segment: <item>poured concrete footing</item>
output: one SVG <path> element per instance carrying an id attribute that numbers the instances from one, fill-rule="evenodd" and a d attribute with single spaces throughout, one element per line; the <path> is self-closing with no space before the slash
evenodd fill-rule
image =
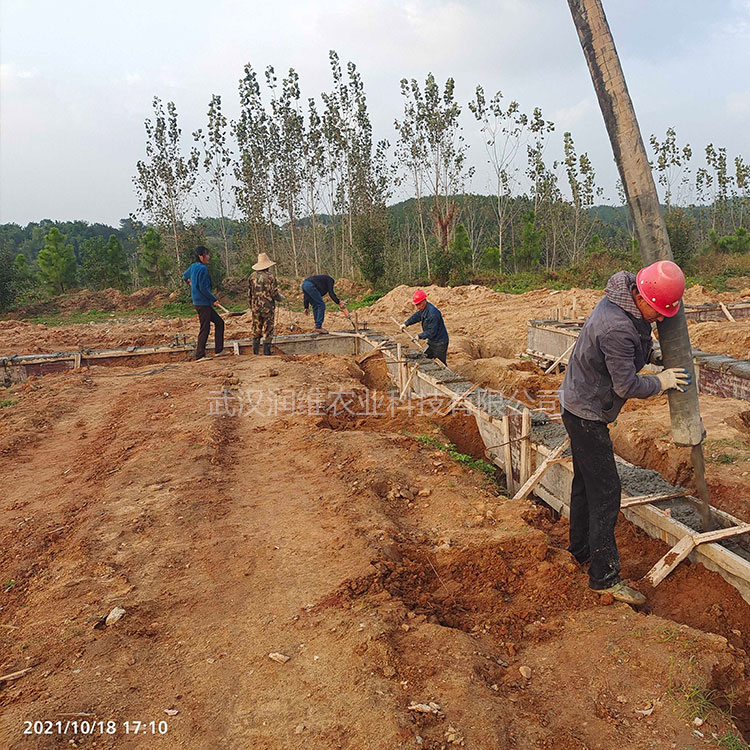
<path id="1" fill-rule="evenodd" d="M 528 417 L 531 426 L 529 441 L 523 440 L 522 428 L 524 404 L 483 388 L 475 388 L 459 406 L 473 415 L 486 449 L 486 456 L 505 473 L 509 491 L 515 492 L 567 437 L 564 427 L 542 411 L 530 411 Z M 412 367 L 417 367 L 409 388 L 416 397 L 438 395 L 452 398 L 469 390 L 474 384 L 451 370 L 440 366 L 418 353 L 408 352 L 398 361 L 396 343 L 391 343 L 380 347 L 392 380 L 401 390 Z M 624 516 L 652 537 L 660 539 L 672 546 L 685 536 L 697 534 L 699 523 L 693 499 L 685 492 L 680 498 L 635 506 L 622 510 Z M 746 601 L 750 604 L 750 538 L 746 535 L 720 543 L 707 543 L 696 548 L 689 558 L 716 572 L 737 589 Z M 533 490 L 534 494 L 563 516 L 568 517 L 573 468 L 569 462 L 551 464 Z M 657 472 L 637 467 L 616 456 L 624 497 L 631 497 L 654 493 L 674 493 L 682 489 L 671 485 Z M 728 528 L 743 523 L 738 519 L 714 507 L 713 514 L 720 525 Z M 379 345 L 385 337 L 363 334 L 361 345 L 363 353 Z"/>
<path id="2" fill-rule="evenodd" d="M 750 400 L 750 360 L 741 360 L 722 354 L 711 354 L 694 348 L 693 356 L 699 393 L 707 395 L 745 400 Z M 570 354 L 570 346 L 576 341 L 584 321 L 572 321 L 534 320 L 527 323 L 527 354 L 544 367 L 558 361 L 559 365 L 567 365 Z"/>
<path id="3" fill-rule="evenodd" d="M 23 382 L 31 376 L 39 376 L 83 367 L 102 366 L 139 366 L 143 364 L 176 361 L 186 361 L 193 358 L 195 351 L 195 343 L 178 345 L 132 346 L 120 349 L 102 350 L 84 349 L 77 351 L 5 356 L 0 357 L 0 383 L 6 387 L 16 383 Z M 309 333 L 275 336 L 271 342 L 285 354 L 298 354 L 324 352 L 332 354 L 348 355 L 357 353 L 358 339 L 353 332 L 333 332 L 322 335 Z M 252 339 L 227 340 L 225 348 L 231 353 L 252 354 Z M 210 356 L 214 352 L 210 344 L 206 350 Z"/>

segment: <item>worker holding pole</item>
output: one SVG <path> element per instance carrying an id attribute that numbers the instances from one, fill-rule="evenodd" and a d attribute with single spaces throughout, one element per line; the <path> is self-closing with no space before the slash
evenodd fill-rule
<path id="1" fill-rule="evenodd" d="M 427 295 L 421 288 L 414 293 L 412 301 L 417 311 L 399 326 L 403 332 L 407 327 L 421 321 L 422 327 L 422 332 L 418 334 L 418 338 L 427 340 L 428 345 L 423 352 L 428 358 L 437 359 L 445 365 L 449 338 L 440 310 L 427 300 Z"/>
<path id="2" fill-rule="evenodd" d="M 208 267 L 210 259 L 210 250 L 202 245 L 195 249 L 195 260 L 183 274 L 182 280 L 190 286 L 192 301 L 198 316 L 200 325 L 195 354 L 196 361 L 202 361 L 212 359 L 206 355 L 206 345 L 210 331 L 210 324 L 214 323 L 215 341 L 215 356 L 229 353 L 224 350 L 224 321 L 214 308 L 218 300 L 211 290 L 211 282 Z"/>
<path id="3" fill-rule="evenodd" d="M 674 316 L 679 310 L 686 280 L 679 267 L 671 261 L 659 261 L 640 270 L 637 275 L 622 270 L 609 279 L 605 293 L 584 325 L 573 349 L 559 394 L 563 422 L 570 439 L 574 470 L 570 507 L 570 552 L 580 564 L 590 561 L 589 586 L 598 592 L 611 594 L 615 599 L 636 605 L 645 603 L 645 597 L 620 580 L 620 562 L 614 533 L 621 502 L 621 488 L 608 427 L 615 420 L 627 398 L 647 398 L 671 389 L 685 391 L 692 378 L 683 368 L 665 369 L 657 375 L 638 375 L 646 363 L 661 364 L 655 357 L 652 342 L 652 323 Z"/>
<path id="4" fill-rule="evenodd" d="M 253 354 L 259 354 L 261 337 L 264 337 L 263 348 L 263 355 L 271 355 L 271 343 L 274 332 L 274 326 L 276 302 L 285 300 L 284 296 L 279 292 L 277 278 L 269 271 L 276 263 L 265 253 L 259 253 L 257 262 L 252 267 L 254 272 L 250 276 L 248 284 L 248 297 L 249 305 L 252 311 L 252 326 Z"/>

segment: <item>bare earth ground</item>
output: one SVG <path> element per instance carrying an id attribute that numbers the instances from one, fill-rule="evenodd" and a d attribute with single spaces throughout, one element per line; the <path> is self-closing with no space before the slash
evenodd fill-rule
<path id="1" fill-rule="evenodd" d="M 732 728 L 726 716 L 701 704 L 701 696 L 735 712 L 739 728 L 749 731 L 750 609 L 719 576 L 686 564 L 651 594 L 650 614 L 602 601 L 587 590 L 585 574 L 564 551 L 566 526 L 529 502 L 510 502 L 486 479 L 412 436 L 438 434 L 438 425 L 406 411 L 329 421 L 309 412 L 269 414 L 266 401 L 242 416 L 209 415 L 209 398 L 222 388 L 275 394 L 287 406 L 289 392 L 363 392 L 363 374 L 350 358 L 309 355 L 179 364 L 159 372 L 106 369 L 47 376 L 12 389 L 18 403 L 1 411 L 2 485 L 0 567 L 7 591 L 0 595 L 1 674 L 32 668 L 19 679 L 0 683 L 0 746 L 11 748 L 64 747 L 289 748 L 681 748 L 708 745 Z M 626 575 L 640 577 L 667 549 L 624 522 L 618 530 Z M 86 719 L 117 722 L 116 736 L 24 736 L 24 721 Z M 153 739 L 126 737 L 123 721 L 168 721 L 167 735 Z M 446 433 L 462 447 L 476 440 L 469 421 L 456 415 L 444 422 Z M 110 626 L 94 627 L 116 605 L 126 609 L 123 618 Z M 435 713 L 420 713 L 408 706 L 433 702 Z M 276 651 L 290 658 L 282 664 L 268 658 Z"/>

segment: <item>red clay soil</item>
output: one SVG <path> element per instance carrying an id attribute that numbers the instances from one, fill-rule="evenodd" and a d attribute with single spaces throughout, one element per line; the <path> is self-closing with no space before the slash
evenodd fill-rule
<path id="1" fill-rule="evenodd" d="M 327 420 L 333 394 L 362 393 L 364 375 L 351 358 L 310 355 L 242 358 L 175 365 L 160 371 L 111 368 L 46 376 L 10 390 L 0 414 L 0 473 L 6 492 L 0 502 L 0 567 L 5 585 L 0 600 L 0 677 L 22 671 L 17 678 L 0 681 L 0 747 L 141 747 L 156 740 L 126 737 L 127 722 L 168 722 L 159 746 L 179 748 L 518 748 L 661 748 L 697 746 L 691 699 L 699 691 L 726 707 L 731 698 L 738 725 L 748 719 L 749 608 L 718 575 L 685 564 L 652 595 L 652 613 L 639 612 L 588 591 L 585 574 L 563 548 L 566 526 L 530 502 L 511 502 L 488 480 L 414 437 L 447 438 L 435 420 L 407 413 L 381 393 L 394 415 Z M 663 554 L 663 546 L 625 525 L 619 531 L 626 575 L 638 575 Z M 703 705 L 700 730 L 706 738 L 735 730 L 727 714 Z M 66 720 L 115 721 L 116 734 L 85 736 Z M 24 736 L 24 721 L 50 721 L 51 735 Z M 471 442 L 470 423 L 452 420 L 446 431 Z M 109 626 L 102 619 L 118 605 L 126 613 Z"/>

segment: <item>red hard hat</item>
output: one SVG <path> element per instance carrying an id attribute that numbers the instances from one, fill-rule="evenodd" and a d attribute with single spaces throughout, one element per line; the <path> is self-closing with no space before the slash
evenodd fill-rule
<path id="1" fill-rule="evenodd" d="M 637 290 L 651 307 L 665 317 L 673 317 L 680 310 L 680 302 L 685 289 L 685 278 L 683 272 L 676 263 L 666 260 L 661 260 L 641 269 L 636 276 Z"/>
<path id="2" fill-rule="evenodd" d="M 414 294 L 412 300 L 414 305 L 416 305 L 427 299 L 427 295 L 422 289 L 418 289 Z"/>

